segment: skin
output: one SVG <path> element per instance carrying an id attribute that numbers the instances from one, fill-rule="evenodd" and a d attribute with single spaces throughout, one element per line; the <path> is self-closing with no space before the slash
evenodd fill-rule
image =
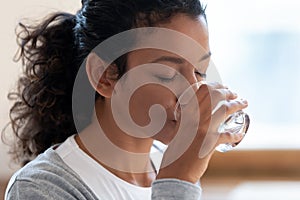
<path id="1" fill-rule="evenodd" d="M 129 109 L 132 118 L 137 125 L 144 126 L 150 123 L 149 112 L 150 105 L 159 104 L 165 108 L 167 115 L 167 119 L 161 131 L 155 135 L 149 138 L 138 138 L 124 132 L 117 126 L 113 117 L 111 107 L 111 98 L 117 81 L 111 78 L 109 71 L 105 71 L 99 78 L 96 72 L 102 69 L 102 60 L 94 54 L 90 54 L 87 60 L 87 72 L 89 79 L 95 90 L 106 98 L 97 100 L 95 106 L 96 114 L 93 123 L 100 123 L 106 135 L 114 144 L 127 151 L 137 153 L 149 153 L 153 140 L 158 140 L 168 145 L 176 135 L 180 121 L 175 119 L 173 114 L 177 100 L 176 96 L 167 88 L 154 84 L 148 84 L 136 90 L 130 100 Z M 210 152 L 203 158 L 199 158 L 198 154 L 202 143 L 208 131 L 208 125 L 212 121 L 211 114 L 211 106 L 226 98 L 226 103 L 218 110 L 226 112 L 226 116 L 218 117 L 217 124 L 230 114 L 247 107 L 247 102 L 234 101 L 238 96 L 219 83 L 212 83 L 200 88 L 196 93 L 201 112 L 200 114 L 201 118 L 198 131 L 192 143 L 186 151 L 175 161 L 161 169 L 157 175 L 155 172 L 133 173 L 119 171 L 107 166 L 91 154 L 78 136 L 75 138 L 80 148 L 108 170 L 117 176 L 126 181 L 135 185 L 146 187 L 150 186 L 153 180 L 163 178 L 176 178 L 194 183 L 200 179 L 205 171 L 215 146 L 212 147 Z M 134 51 L 128 54 L 127 70 L 131 70 L 140 65 L 153 62 L 163 64 L 170 67 L 175 70 L 159 72 L 158 80 L 163 80 L 162 84 L 173 84 L 174 71 L 182 74 L 190 84 L 203 80 L 202 74 L 206 72 L 210 57 L 209 40 L 207 27 L 205 19 L 201 15 L 198 19 L 194 19 L 182 14 L 177 14 L 167 23 L 157 25 L 157 26 L 174 30 L 182 33 L 193 39 L 204 48 L 204 52 L 191 52 L 191 54 L 196 53 L 195 58 L 199 62 L 199 54 L 203 58 L 199 63 L 203 66 L 200 70 L 195 68 L 192 64 L 185 61 L 179 62 L 163 58 L 170 57 L 180 59 L 178 56 L 161 50 L 151 49 L 146 49 Z M 215 145 L 226 142 L 234 143 L 240 141 L 243 136 L 239 135 L 233 136 L 227 133 L 223 133 L 220 137 L 218 141 Z M 170 145 L 164 156 L 163 163 L 171 155 L 174 142 Z M 88 126 L 81 134 L 91 134 L 91 130 Z M 214 101 L 210 101 L 210 94 L 214 94 L 216 97 Z M 192 115 L 195 109 L 189 108 Z M 115 159 L 118 159 L 118 155 L 114 155 Z M 130 76 L 127 80 L 133 80 Z M 112 65 L 113 70 L 116 66 Z"/>

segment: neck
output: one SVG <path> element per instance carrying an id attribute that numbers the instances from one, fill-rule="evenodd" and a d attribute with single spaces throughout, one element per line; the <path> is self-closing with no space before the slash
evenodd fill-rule
<path id="1" fill-rule="evenodd" d="M 135 173 L 133 168 L 131 168 L 131 172 L 117 170 L 119 169 L 116 169 L 121 167 L 114 168 L 107 165 L 93 155 L 85 146 L 82 142 L 78 134 L 77 136 L 76 134 L 75 139 L 80 149 L 97 162 L 103 167 L 107 170 L 111 172 L 111 173 L 125 181 L 134 185 L 140 186 L 143 187 L 150 187 L 152 183 L 155 179 L 157 174 L 156 175 L 156 171 L 154 168 L 151 163 L 152 171 L 149 171 L 149 165 L 148 167 L 144 166 L 145 172 L 143 173 Z M 124 166 L 120 168 L 122 168 L 130 169 L 130 166 Z M 150 159 L 149 157 L 149 162 L 151 162 Z M 116 159 L 117 161 L 117 158 L 113 158 Z M 128 161 L 127 164 L 129 163 Z"/>
<path id="2" fill-rule="evenodd" d="M 111 104 L 109 100 L 98 100 L 95 105 L 96 109 L 96 113 L 93 118 L 92 123 L 94 125 L 100 125 L 103 132 L 108 139 L 115 145 L 123 150 L 134 153 L 149 153 L 153 142 L 153 138 L 146 138 L 134 137 L 132 133 L 125 132 L 119 128 L 120 127 L 116 124 L 111 108 Z"/>
<path id="3" fill-rule="evenodd" d="M 112 173 L 124 180 L 130 183 L 141 186 L 150 186 L 155 177 L 155 171 L 152 166 L 150 159 L 150 151 L 153 140 L 150 138 L 137 138 L 125 133 L 119 129 L 113 119 L 112 114 L 107 107 L 100 104 L 96 106 L 97 116 L 95 115 L 90 125 L 80 133 L 75 138 L 80 148 L 92 158 Z"/>

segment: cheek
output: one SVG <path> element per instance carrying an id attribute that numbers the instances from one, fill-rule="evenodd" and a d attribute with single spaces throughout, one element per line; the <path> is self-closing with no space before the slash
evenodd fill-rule
<path id="1" fill-rule="evenodd" d="M 167 113 L 171 106 L 175 106 L 176 102 L 176 100 L 175 95 L 174 95 L 169 91 L 165 88 L 160 86 L 154 85 L 147 85 L 140 88 L 134 92 L 130 99 L 129 108 L 130 114 L 132 118 L 135 123 L 141 126 L 145 126 L 149 124 L 151 120 L 149 116 L 149 111 L 152 105 L 157 104 L 161 105 L 165 108 Z"/>
<path id="2" fill-rule="evenodd" d="M 138 125 L 143 126 L 145 126 L 150 123 L 150 119 L 148 113 L 150 108 L 153 104 L 151 96 L 148 95 L 143 93 L 142 90 L 144 89 L 140 89 L 134 93 L 131 98 L 129 104 L 129 109 L 132 120 Z"/>

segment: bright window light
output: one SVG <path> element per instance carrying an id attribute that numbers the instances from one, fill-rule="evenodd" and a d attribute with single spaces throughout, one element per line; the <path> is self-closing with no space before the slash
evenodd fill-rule
<path id="1" fill-rule="evenodd" d="M 280 0 L 254 0 L 250 1 L 230 0 L 215 0 L 213 1 L 206 1 L 208 25 L 210 33 L 210 42 L 211 50 L 213 55 L 212 59 L 222 77 L 223 83 L 238 94 L 249 101 L 249 108 L 245 111 L 250 114 L 251 122 L 249 131 L 245 139 L 239 144 L 239 149 L 300 149 L 300 38 L 300 1 L 294 0 L 278 1 Z"/>

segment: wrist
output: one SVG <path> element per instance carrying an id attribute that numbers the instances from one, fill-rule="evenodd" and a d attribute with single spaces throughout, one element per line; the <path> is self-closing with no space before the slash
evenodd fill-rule
<path id="1" fill-rule="evenodd" d="M 176 179 L 192 183 L 193 184 L 197 183 L 199 181 L 200 177 L 195 176 L 191 175 L 188 173 L 178 173 L 178 172 L 173 170 L 169 170 L 164 168 L 165 169 L 161 169 L 156 177 L 156 180 L 163 179 Z"/>

